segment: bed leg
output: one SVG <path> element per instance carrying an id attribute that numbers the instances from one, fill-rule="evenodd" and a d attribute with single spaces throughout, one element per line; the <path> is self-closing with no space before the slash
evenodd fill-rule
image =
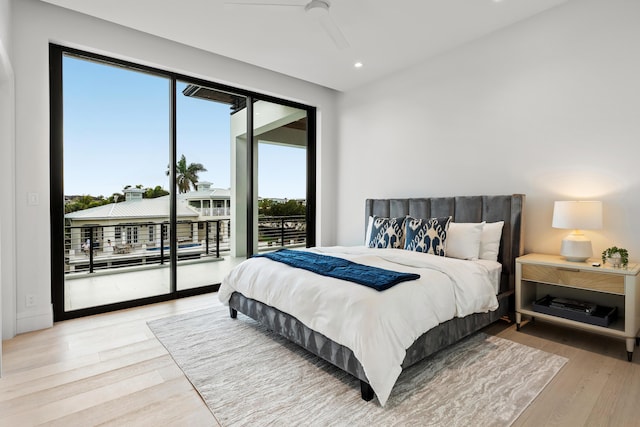
<path id="1" fill-rule="evenodd" d="M 364 381 L 360 380 L 361 392 L 361 396 L 363 400 L 368 401 L 372 400 L 374 396 L 374 392 L 370 385 Z"/>
<path id="2" fill-rule="evenodd" d="M 237 310 L 234 309 L 230 307 L 229 308 L 230 317 L 234 319 L 237 318 Z"/>

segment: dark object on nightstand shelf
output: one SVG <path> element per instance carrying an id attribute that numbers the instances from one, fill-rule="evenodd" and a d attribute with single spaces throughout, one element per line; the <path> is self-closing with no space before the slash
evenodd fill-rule
<path id="1" fill-rule="evenodd" d="M 617 318 L 617 307 L 609 307 L 558 298 L 548 295 L 532 303 L 534 311 L 581 322 L 606 327 Z"/>
<path id="2" fill-rule="evenodd" d="M 579 313 L 586 314 L 593 314 L 596 310 L 598 306 L 596 304 L 574 300 L 563 298 L 552 298 L 549 303 L 550 308 L 551 307 L 574 311 Z"/>

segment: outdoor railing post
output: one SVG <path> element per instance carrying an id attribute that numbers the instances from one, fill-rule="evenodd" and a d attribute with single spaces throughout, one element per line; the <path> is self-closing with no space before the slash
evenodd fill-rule
<path id="1" fill-rule="evenodd" d="M 284 235 L 284 220 L 283 218 L 280 220 L 281 224 L 281 228 L 280 226 L 281 232 L 281 245 L 284 249 L 285 244 Z"/>
<path id="2" fill-rule="evenodd" d="M 210 221 L 206 221 L 205 224 L 205 255 L 208 255 L 209 253 L 209 235 Z"/>
<path id="3" fill-rule="evenodd" d="M 220 258 L 220 220 L 217 220 L 216 223 L 216 258 Z"/>
<path id="4" fill-rule="evenodd" d="M 87 249 L 89 253 L 89 273 L 93 273 L 94 268 L 93 263 L 93 227 L 89 227 L 89 233 L 90 231 L 89 240 L 89 248 Z"/>
<path id="5" fill-rule="evenodd" d="M 161 242 L 160 249 L 160 264 L 163 265 L 164 263 L 164 236 L 165 224 L 161 222 L 160 227 L 160 244 Z"/>

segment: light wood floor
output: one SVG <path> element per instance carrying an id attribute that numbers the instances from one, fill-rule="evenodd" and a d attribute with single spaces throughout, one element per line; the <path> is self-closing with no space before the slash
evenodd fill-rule
<path id="1" fill-rule="evenodd" d="M 56 323 L 51 329 L 24 334 L 3 342 L 3 376 L 0 380 L 0 426 L 30 426 L 34 425 L 75 426 L 110 425 L 117 426 L 215 426 L 219 425 L 198 394 L 167 352 L 146 325 L 146 321 L 205 308 L 218 302 L 216 293 Z"/>
<path id="2" fill-rule="evenodd" d="M 196 310 L 218 303 L 216 293 L 58 323 L 51 329 L 20 335 L 3 343 L 3 377 L 0 381 L 0 426 L 19 426 L 44 425 L 77 426 L 110 425 L 215 426 L 219 424 L 163 347 L 145 325 L 148 320 Z M 623 426 L 640 425 L 640 350 L 635 354 L 633 363 L 627 363 L 625 347 L 622 341 L 574 331 L 539 322 L 526 325 L 518 333 L 513 325 L 500 322 L 485 329 L 489 333 L 566 357 L 570 360 L 561 371 L 516 422 L 515 426 Z"/>

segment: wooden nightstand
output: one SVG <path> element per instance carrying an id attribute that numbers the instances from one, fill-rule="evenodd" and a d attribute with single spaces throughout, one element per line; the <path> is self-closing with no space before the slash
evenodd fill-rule
<path id="1" fill-rule="evenodd" d="M 569 262 L 559 255 L 529 254 L 516 259 L 516 323 L 519 331 L 522 317 L 524 315 L 604 335 L 625 339 L 628 359 L 632 360 L 634 345 L 639 343 L 640 321 L 640 265 L 632 262 L 625 268 L 613 268 L 606 265 L 594 268 L 591 263 L 600 261 L 595 259 L 584 262 Z M 547 295 L 560 298 L 590 302 L 600 306 L 617 308 L 617 319 L 605 326 L 573 320 L 556 315 L 534 311 L 534 303 Z"/>

